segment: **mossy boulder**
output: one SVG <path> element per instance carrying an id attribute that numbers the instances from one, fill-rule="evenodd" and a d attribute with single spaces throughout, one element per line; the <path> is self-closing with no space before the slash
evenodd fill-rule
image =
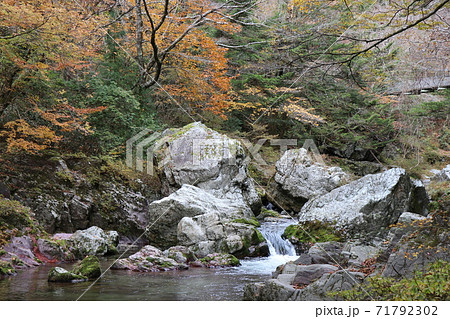
<path id="1" fill-rule="evenodd" d="M 85 281 L 88 279 L 87 277 L 70 272 L 60 267 L 54 267 L 49 271 L 48 276 L 48 281 L 51 282 L 76 282 Z"/>
<path id="2" fill-rule="evenodd" d="M 94 279 L 100 277 L 102 272 L 101 269 L 99 259 L 95 256 L 88 256 L 85 258 L 79 263 L 75 266 L 72 272 L 75 274 L 80 275 L 86 277 L 90 279 Z"/>

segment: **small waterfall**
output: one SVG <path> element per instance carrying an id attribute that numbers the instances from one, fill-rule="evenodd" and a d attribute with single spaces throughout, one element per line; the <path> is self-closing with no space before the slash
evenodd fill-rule
<path id="1" fill-rule="evenodd" d="M 270 254 L 272 256 L 280 255 L 289 256 L 296 256 L 296 252 L 294 247 L 291 242 L 282 238 L 281 236 L 287 226 L 296 223 L 292 220 L 285 220 L 287 221 L 268 222 L 264 222 L 259 229 L 263 236 L 264 236 L 268 243 Z"/>

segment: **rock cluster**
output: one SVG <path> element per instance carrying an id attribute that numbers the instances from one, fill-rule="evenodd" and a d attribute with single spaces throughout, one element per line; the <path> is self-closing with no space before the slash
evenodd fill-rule
<path id="1" fill-rule="evenodd" d="M 180 246 L 175 246 L 163 251 L 151 245 L 147 245 L 138 252 L 126 258 L 117 260 L 111 268 L 115 270 L 128 270 L 140 272 L 153 272 L 179 270 L 187 270 L 190 266 L 195 267 L 206 267 L 211 268 L 237 266 L 240 265 L 239 260 L 234 256 L 230 254 L 218 253 L 209 254 L 199 259 L 188 247 Z"/>
<path id="2" fill-rule="evenodd" d="M 268 255 L 268 249 L 260 233 L 251 225 L 233 222 L 238 219 L 247 219 L 253 217 L 255 212 L 259 212 L 261 203 L 252 179 L 248 177 L 244 151 L 239 141 L 231 139 L 208 128 L 200 123 L 193 123 L 180 129 L 173 129 L 163 132 L 162 136 L 155 144 L 155 160 L 164 191 L 168 196 L 149 205 L 148 216 L 149 226 L 145 235 L 150 243 L 164 249 L 176 245 L 188 246 L 201 258 L 213 253 L 230 253 L 240 257 L 262 255 Z"/>

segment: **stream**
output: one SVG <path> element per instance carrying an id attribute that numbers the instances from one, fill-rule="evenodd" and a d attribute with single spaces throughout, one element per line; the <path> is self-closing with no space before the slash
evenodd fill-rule
<path id="1" fill-rule="evenodd" d="M 185 271 L 175 271 L 146 273 L 130 272 L 118 270 L 110 270 L 89 289 L 80 300 L 95 300 L 99 301 L 116 300 L 130 301 L 135 300 L 193 300 L 197 301 L 242 300 L 244 286 L 249 283 L 260 282 L 270 278 L 277 266 L 292 260 L 296 259 L 294 247 L 289 242 L 282 239 L 281 235 L 286 227 L 295 221 L 264 222 L 259 229 L 269 243 L 270 257 L 247 258 L 241 261 L 241 266 L 237 267 L 215 269 L 199 268 L 191 268 Z M 46 265 L 21 271 L 17 275 L 0 280 L 0 300 L 77 300 L 88 287 L 92 285 L 92 281 L 77 283 L 47 283 L 47 272 L 55 265 Z M 114 257 L 101 259 L 102 269 L 108 268 L 114 261 Z M 70 269 L 73 264 L 65 263 L 62 268 Z"/>

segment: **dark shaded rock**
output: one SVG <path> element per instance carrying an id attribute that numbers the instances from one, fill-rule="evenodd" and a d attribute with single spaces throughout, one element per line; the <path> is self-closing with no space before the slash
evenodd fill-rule
<path id="1" fill-rule="evenodd" d="M 297 266 L 296 273 L 291 285 L 299 286 L 303 286 L 308 285 L 315 281 L 321 277 L 326 273 L 336 272 L 338 268 L 331 265 L 317 264 L 315 265 L 307 265 Z"/>

